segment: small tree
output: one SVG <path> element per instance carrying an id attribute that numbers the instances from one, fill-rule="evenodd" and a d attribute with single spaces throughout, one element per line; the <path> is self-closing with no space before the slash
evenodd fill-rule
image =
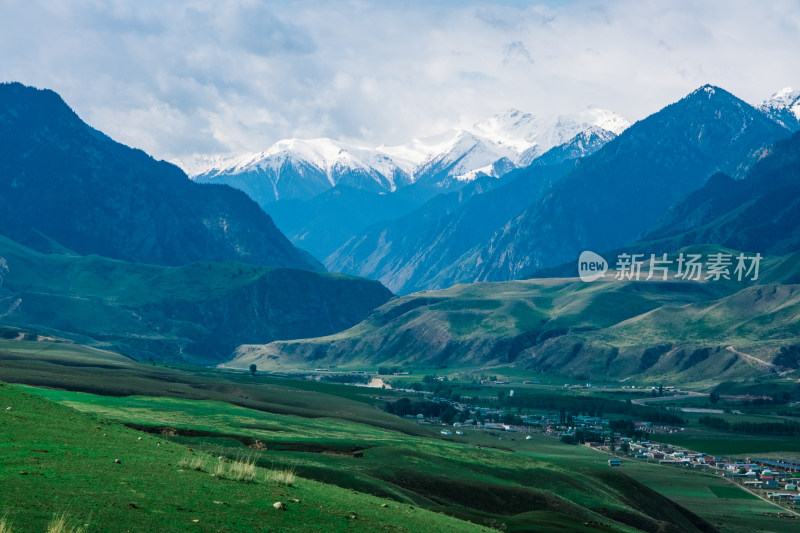
<path id="1" fill-rule="evenodd" d="M 719 402 L 720 396 L 719 394 L 715 392 L 711 392 L 709 396 L 709 399 L 712 404 L 715 404 Z"/>
<path id="2" fill-rule="evenodd" d="M 257 369 L 257 365 L 255 364 L 251 364 L 249 368 L 250 372 L 252 376 L 255 376 Z"/>

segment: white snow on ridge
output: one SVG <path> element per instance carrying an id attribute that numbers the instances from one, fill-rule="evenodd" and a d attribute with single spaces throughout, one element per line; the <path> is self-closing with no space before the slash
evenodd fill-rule
<path id="1" fill-rule="evenodd" d="M 285 162 L 303 162 L 319 169 L 326 174 L 331 185 L 335 187 L 337 176 L 348 170 L 358 171 L 380 182 L 382 177 L 395 190 L 398 184 L 394 183 L 395 176 L 403 174 L 415 181 L 428 170 L 445 168 L 450 179 L 469 181 L 482 174 L 495 175 L 494 163 L 506 158 L 514 166 L 527 165 L 535 158 L 552 148 L 568 141 L 583 131 L 596 127 L 618 134 L 625 130 L 630 124 L 624 117 L 610 111 L 590 106 L 580 113 L 541 118 L 512 108 L 464 129 L 451 129 L 434 136 L 416 139 L 402 145 L 371 148 L 353 146 L 325 138 L 307 140 L 291 139 L 279 141 L 263 152 L 246 154 L 230 158 L 204 158 L 183 166 L 193 178 L 200 175 L 211 177 L 236 174 L 259 170 L 268 171 L 278 177 Z"/>
<path id="2" fill-rule="evenodd" d="M 401 168 L 410 174 L 424 161 L 436 155 L 447 151 L 456 141 L 463 130 L 453 128 L 439 134 L 427 137 L 416 139 L 416 138 L 405 144 L 390 146 L 382 145 L 375 149 L 388 156 Z"/>
<path id="3" fill-rule="evenodd" d="M 257 170 L 271 171 L 278 175 L 282 166 L 288 161 L 301 161 L 317 168 L 327 174 L 331 187 L 336 185 L 335 174 L 348 170 L 359 170 L 370 174 L 379 173 L 395 188 L 393 180 L 398 166 L 386 155 L 374 149 L 350 146 L 327 138 L 309 139 L 311 140 L 295 139 L 281 140 L 263 152 L 245 154 L 239 157 L 210 159 L 208 165 L 194 172 L 194 176 L 202 174 L 211 176 L 229 174 L 237 174 Z"/>
<path id="4" fill-rule="evenodd" d="M 793 90 L 792 87 L 787 87 L 778 91 L 762 102 L 756 107 L 762 110 L 778 110 L 787 109 L 800 121 L 800 91 Z"/>
<path id="5" fill-rule="evenodd" d="M 617 135 L 631 125 L 624 117 L 610 111 L 590 106 L 580 113 L 542 118 L 514 109 L 497 114 L 466 129 L 453 129 L 436 136 L 414 140 L 404 145 L 388 147 L 382 146 L 377 149 L 391 157 L 405 170 L 413 174 L 415 180 L 423 172 L 433 166 L 457 162 L 451 171 L 451 177 L 460 181 L 471 181 L 476 175 L 487 174 L 493 163 L 503 158 L 507 158 L 516 165 L 527 165 L 534 158 L 554 147 L 563 144 L 582 132 L 594 127 L 602 128 Z"/>

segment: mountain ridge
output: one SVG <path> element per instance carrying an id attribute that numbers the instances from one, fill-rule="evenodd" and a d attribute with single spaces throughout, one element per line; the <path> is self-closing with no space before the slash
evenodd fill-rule
<path id="1" fill-rule="evenodd" d="M 493 236 L 489 242 L 466 255 L 463 262 L 480 265 L 475 280 L 496 281 L 522 276 L 531 271 L 571 261 L 584 249 L 613 249 L 633 241 L 674 203 L 693 190 L 700 188 L 712 174 L 722 170 L 741 178 L 762 149 L 791 132 L 748 104 L 720 88 L 705 84 L 677 102 L 638 122 L 586 159 L 569 175 L 554 185 L 545 197 L 529 207 L 515 222 Z"/>
<path id="2" fill-rule="evenodd" d="M 234 260 L 256 264 L 322 270 L 322 265 L 305 252 L 297 249 L 282 235 L 270 218 L 246 194 L 226 186 L 211 186 L 194 183 L 175 165 L 154 159 L 143 152 L 120 144 L 84 123 L 55 92 L 31 88 L 18 83 L 0 85 L 0 200 L 0 234 L 31 244 L 30 236 L 37 232 L 80 254 L 96 253 L 108 257 L 147 263 L 177 265 L 199 260 Z"/>
<path id="3" fill-rule="evenodd" d="M 541 118 L 513 109 L 495 115 L 468 128 L 455 129 L 422 139 L 415 139 L 403 145 L 368 148 L 326 139 L 288 139 L 279 141 L 264 151 L 231 158 L 214 158 L 190 164 L 192 179 L 204 183 L 225 183 L 246 192 L 263 207 L 279 200 L 307 200 L 340 184 L 376 192 L 392 192 L 407 185 L 417 185 L 417 189 L 428 189 L 423 193 L 426 199 L 437 193 L 457 188 L 481 176 L 498 177 L 515 168 L 525 166 L 548 150 L 591 128 L 601 128 L 616 134 L 624 130 L 630 124 L 627 120 L 611 111 L 590 107 L 580 113 Z"/>

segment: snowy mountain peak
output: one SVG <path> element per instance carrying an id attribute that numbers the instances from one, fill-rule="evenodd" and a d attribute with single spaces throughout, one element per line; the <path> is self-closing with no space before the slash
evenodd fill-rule
<path id="1" fill-rule="evenodd" d="M 355 171 L 375 175 L 376 182 L 384 179 L 389 182 L 391 191 L 396 187 L 394 180 L 395 175 L 401 172 L 389 156 L 374 149 L 351 146 L 326 138 L 316 139 L 288 139 L 279 141 L 263 152 L 246 154 L 232 158 L 221 158 L 210 160 L 207 166 L 194 173 L 196 175 L 210 176 L 228 174 L 237 174 L 254 171 L 272 172 L 279 175 L 283 165 L 297 163 L 311 166 L 327 174 L 331 187 L 338 183 L 337 175 L 347 171 Z"/>
<path id="2" fill-rule="evenodd" d="M 420 180 L 444 189 L 455 183 L 470 181 L 484 175 L 498 177 L 517 167 L 526 165 L 549 150 L 568 142 L 583 131 L 598 127 L 616 136 L 631 124 L 626 119 L 610 111 L 594 107 L 588 107 L 580 113 L 548 117 L 539 117 L 511 108 L 463 129 L 451 129 L 437 135 L 412 141 L 400 146 L 369 148 L 350 145 L 327 138 L 280 140 L 264 151 L 231 158 L 209 158 L 183 167 L 192 169 L 191 175 L 201 182 L 226 183 L 247 192 L 262 205 L 284 198 L 306 199 L 340 184 L 358 188 L 381 191 L 392 191 L 405 184 Z"/>
<path id="3" fill-rule="evenodd" d="M 800 130 L 800 91 L 793 90 L 791 87 L 785 87 L 772 95 L 756 106 L 760 110 L 777 122 L 794 131 Z"/>
<path id="4" fill-rule="evenodd" d="M 775 109 L 786 108 L 790 108 L 794 105 L 797 105 L 800 100 L 800 91 L 793 90 L 792 87 L 786 87 L 776 92 L 767 99 L 763 101 L 759 106 L 759 108 L 771 108 Z"/>

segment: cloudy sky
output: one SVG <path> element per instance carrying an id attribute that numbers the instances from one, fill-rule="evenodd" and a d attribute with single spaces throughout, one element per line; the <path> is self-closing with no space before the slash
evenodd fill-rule
<path id="1" fill-rule="evenodd" d="M 519 1 L 479 2 L 466 0 L 388 1 L 354 0 L 350 1 L 0 0 L 0 79 L 53 89 L 87 122 L 120 141 L 171 161 L 188 161 L 198 154 L 233 154 L 262 150 L 281 138 L 328 137 L 371 145 L 403 143 L 410 138 L 430 135 L 459 124 L 466 125 L 511 107 L 539 115 L 578 112 L 589 104 L 611 109 L 635 122 L 707 82 L 721 86 L 747 101 L 758 102 L 788 84 L 800 89 L 800 4 L 797 0 L 725 1 L 697 0 Z"/>

